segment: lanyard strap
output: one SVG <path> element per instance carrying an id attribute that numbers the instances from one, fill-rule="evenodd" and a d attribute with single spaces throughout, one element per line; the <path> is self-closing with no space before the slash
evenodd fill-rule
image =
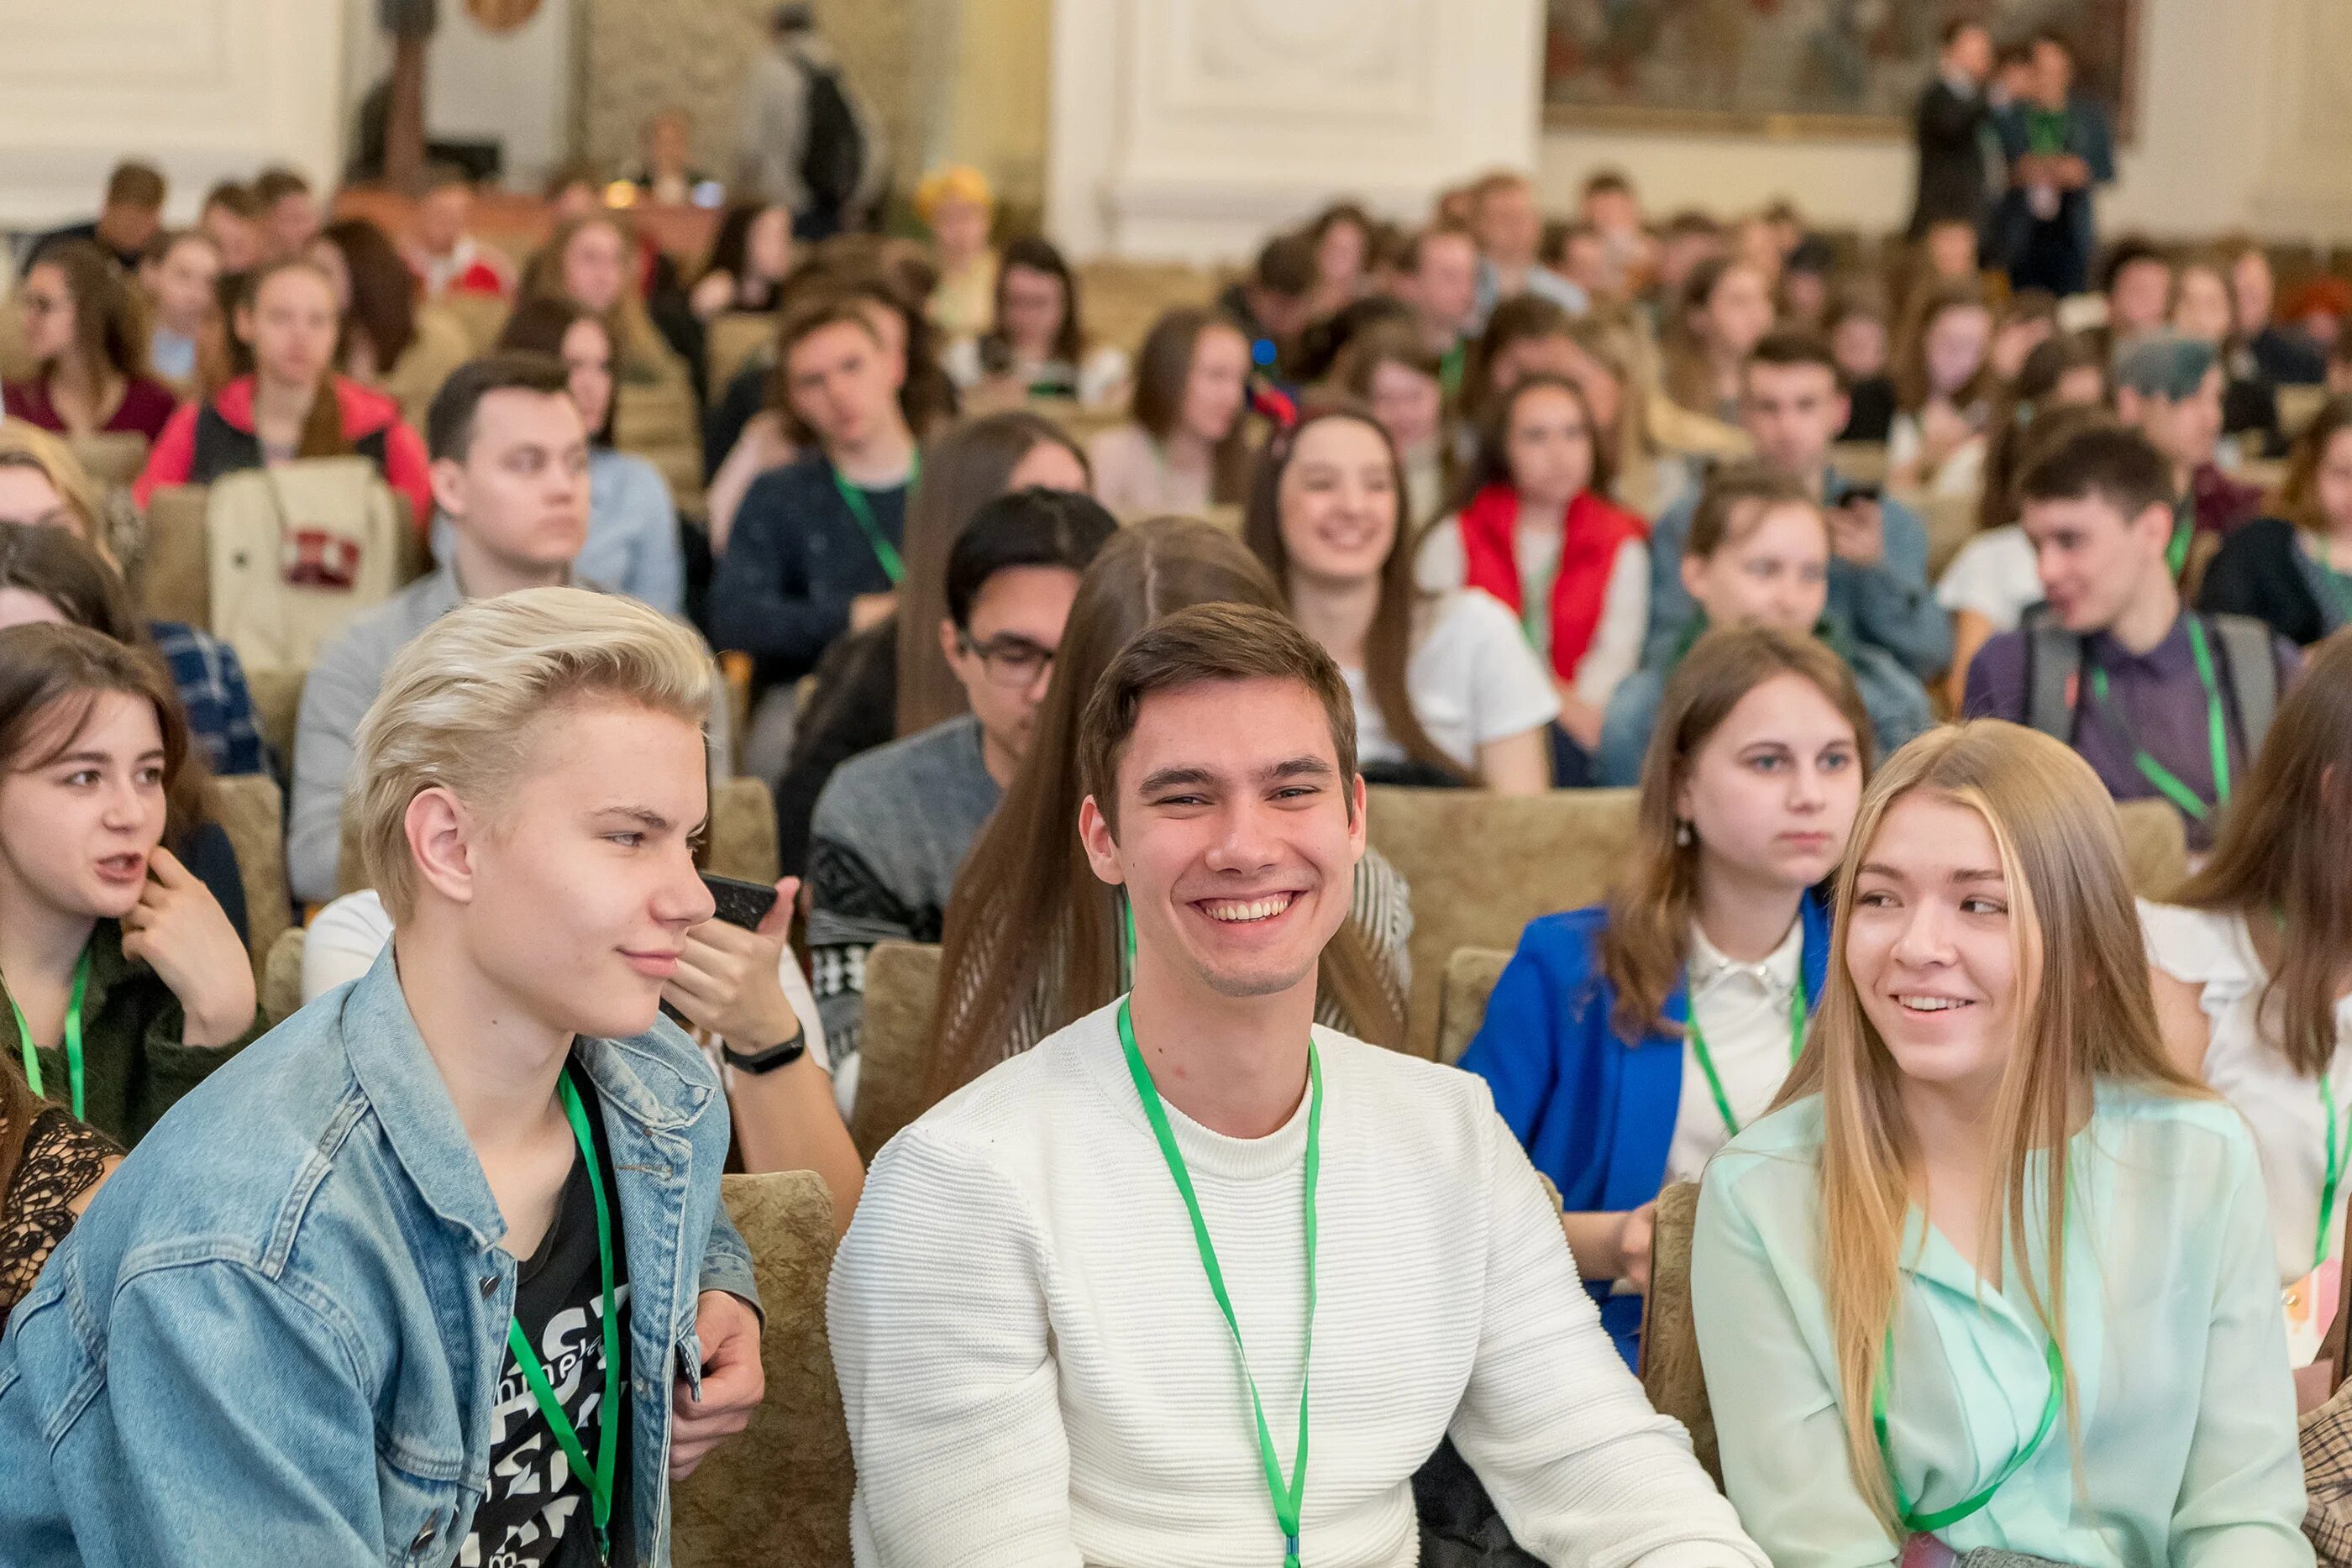
<path id="1" fill-rule="evenodd" d="M 2327 1260 L 2334 1231 L 2332 1218 L 2343 1173 L 2343 1153 L 2337 1103 L 2330 1075 L 2331 1064 L 2323 1064 L 2319 1076 L 2319 1089 L 2326 1131 L 2324 1179 L 2321 1195 L 2313 1266 L 2315 1270 Z"/>
<path id="2" fill-rule="evenodd" d="M 2167 543 L 2166 559 L 2171 576 L 2177 583 L 2183 577 L 2195 528 L 2195 512 L 2193 499 L 2184 497 L 2183 501 L 2176 506 L 2174 527 Z"/>
<path id="3" fill-rule="evenodd" d="M 77 1119 L 86 1119 L 83 1011 L 91 963 L 89 948 L 86 943 L 76 966 L 63 1030 L 62 1046 L 68 1070 L 70 1109 Z M 39 1096 L 45 1092 L 37 1051 L 26 1017 L 11 992 L 10 1000 L 15 1023 L 19 1034 L 25 1075 L 33 1092 Z"/>
<path id="4" fill-rule="evenodd" d="M 604 1385 L 598 1411 L 598 1454 L 592 1467 L 575 1428 L 555 1394 L 542 1364 L 518 1321 L 509 1316 L 507 1341 L 537 1404 L 572 1469 L 589 1491 L 601 1560 L 609 1558 L 609 1533 L 620 1422 L 619 1356 L 614 1254 L 609 1207 L 585 1112 L 568 1074 L 559 1080 L 558 1093 L 587 1170 L 593 1198 L 599 1252 L 603 1315 L 602 1334 L 604 1361 Z"/>
<path id="5" fill-rule="evenodd" d="M 834 486 L 867 541 L 876 559 L 894 589 L 902 581 L 905 569 L 901 554 L 882 531 L 874 515 L 868 495 L 860 487 L 853 484 L 835 467 L 831 469 Z M 920 480 L 921 465 L 919 449 L 913 455 L 906 486 L 909 489 Z"/>
<path id="6" fill-rule="evenodd" d="M 1737 1137 L 1741 1130 L 1700 1027 L 1695 998 L 1689 1010 L 1687 1035 L 1728 1137 Z M 1790 1055 L 1792 1067 L 1801 1053 L 1809 1006 L 1801 964 L 1800 972 L 1791 998 L 1790 1023 Z"/>
<path id="7" fill-rule="evenodd" d="M 1889 1323 L 1880 1376 L 1874 1383 L 1872 1417 L 1876 1438 L 1895 1497 L 1901 1523 L 1908 1531 L 1931 1534 L 1970 1517 L 1984 1508 L 2000 1488 L 2040 1450 L 2054 1426 L 2063 1404 L 2063 1357 L 2054 1338 L 2047 1345 L 2045 1358 L 2050 1376 L 2050 1391 L 2037 1428 L 2027 1443 L 2016 1450 L 1985 1487 L 1958 1503 L 1932 1511 L 1915 1511 L 1915 1503 L 1906 1498 L 1892 1458 L 1887 1437 L 1886 1398 L 1891 1381 L 1894 1347 L 1893 1327 Z"/>
<path id="8" fill-rule="evenodd" d="M 1297 1443 L 1291 1478 L 1286 1487 L 1218 1260 L 1185 1162 L 1172 1133 L 1161 1100 L 1136 1042 L 1127 998 L 1121 998 L 1117 1021 L 1126 1062 L 1161 1153 L 1186 1208 L 1211 1291 L 1230 1332 L 1253 1406 L 1260 1458 L 1276 1519 L 1285 1536 L 1284 1568 L 1300 1568 L 1300 1511 L 1308 1465 L 1308 1385 L 1317 1291 L 1317 1188 L 1319 1171 L 1319 1131 L 1324 1086 L 1318 1054 L 1310 1039 L 1308 1062 L 1311 1087 L 1306 1146 L 1304 1215 L 1306 1277 L 1306 1325 L 1302 1352 Z"/>
<path id="9" fill-rule="evenodd" d="M 2226 720 L 2209 647 L 2200 622 L 2192 615 L 2188 620 L 2188 631 L 2197 674 L 2206 696 L 2208 740 L 2217 799 L 2210 806 L 2173 772 L 2144 750 L 2126 716 L 2111 700 L 2106 672 L 2095 664 L 2091 673 L 2092 694 L 2104 716 L 2132 747 L 2134 767 L 2177 807 L 2195 821 L 2205 821 L 2214 808 L 2228 803 L 2231 789 Z"/>

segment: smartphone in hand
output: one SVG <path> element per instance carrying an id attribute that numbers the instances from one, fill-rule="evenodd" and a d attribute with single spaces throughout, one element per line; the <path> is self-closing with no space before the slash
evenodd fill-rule
<path id="1" fill-rule="evenodd" d="M 715 918 L 748 930 L 756 930 L 778 901 L 775 886 L 707 873 L 700 878 L 715 898 Z"/>

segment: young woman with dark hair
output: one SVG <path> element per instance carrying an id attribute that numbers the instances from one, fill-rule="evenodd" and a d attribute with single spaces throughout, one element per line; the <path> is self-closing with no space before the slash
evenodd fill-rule
<path id="1" fill-rule="evenodd" d="M 1436 517 L 1460 481 L 1454 446 L 1447 438 L 1447 413 L 1441 359 L 1406 319 L 1378 321 L 1354 335 L 1338 355 L 1331 379 L 1383 427 L 1396 450 L 1405 476 L 1405 531 L 1410 540 Z"/>
<path id="2" fill-rule="evenodd" d="M 76 436 L 128 432 L 153 441 L 162 434 L 177 401 L 171 390 L 149 374 L 144 321 L 131 287 L 113 259 L 91 240 L 64 240 L 41 248 L 17 287 L 14 303 L 22 319 L 25 350 L 37 365 L 30 378 L 0 385 L 0 404 L 6 415 L 47 430 Z"/>
<path id="3" fill-rule="evenodd" d="M 2276 515 L 2247 522 L 2227 536 L 2205 572 L 2198 596 L 2200 611 L 2253 615 L 2298 645 L 2309 646 L 2352 622 L 2352 398 L 2338 396 L 2324 404 L 2294 444 Z"/>
<path id="4" fill-rule="evenodd" d="M 1115 514 L 1129 517 L 1165 512 L 1197 514 L 1212 506 L 1239 503 L 1245 490 L 1249 458 L 1250 342 L 1241 329 L 1210 310 L 1187 307 L 1166 311 L 1150 329 L 1138 357 L 1129 422 L 1099 433 L 1087 444 L 1097 498 Z"/>
<path id="5" fill-rule="evenodd" d="M 794 256 L 789 208 L 742 203 L 729 208 L 716 235 L 707 266 L 688 295 L 694 317 L 706 322 L 722 314 L 736 312 L 766 313 L 780 307 L 783 282 L 792 270 Z"/>
<path id="6" fill-rule="evenodd" d="M 433 394 L 456 367 L 473 355 L 464 327 L 442 311 L 420 304 L 417 279 L 390 238 L 373 221 L 350 217 L 329 224 L 305 251 L 335 285 L 344 324 L 335 356 L 340 372 L 356 382 L 385 392 L 399 402 L 404 418 L 414 429 L 425 424 Z"/>
<path id="7" fill-rule="evenodd" d="M 1691 273 L 1661 331 L 1664 391 L 1678 406 L 1733 425 L 1738 424 L 1742 369 L 1749 354 L 1772 325 L 1771 285 L 1754 264 L 1733 256 L 1705 260 Z"/>
<path id="8" fill-rule="evenodd" d="M 1631 1364 L 1638 1342 L 1655 1196 L 1668 1181 L 1694 1179 L 1714 1152 L 1772 1102 L 1800 1045 L 1828 962 L 1828 912 L 1814 888 L 1837 867 L 1872 756 L 1869 723 L 1849 674 L 1824 644 L 1764 627 L 1718 629 L 1699 640 L 1668 682 L 1643 767 L 1634 841 L 1605 903 L 1538 920 L 1526 929 L 1460 1066 L 1488 1080 L 1499 1112 L 1562 1197 L 1564 1229 L 1603 1320 Z"/>
<path id="9" fill-rule="evenodd" d="M 136 1141 L 169 1106 L 253 1035 L 255 986 L 249 956 L 217 901 L 164 845 L 193 825 L 201 766 L 191 767 L 187 736 L 168 676 L 155 658 L 85 626 L 24 624 L 0 630 L 0 971 L 12 1005 L 12 1045 L 34 1087 L 125 1144 Z"/>
<path id="10" fill-rule="evenodd" d="M 1106 668 L 1134 635 L 1177 608 L 1213 603 L 1244 603 L 1280 612 L 1281 592 L 1265 568 L 1230 534 L 1198 519 L 1164 518 L 1125 528 L 1099 552 L 1081 580 L 1036 717 L 1026 759 L 963 862 L 945 917 L 942 988 L 927 1051 L 928 1098 L 934 1102 L 1082 1015 L 1108 1003 L 1124 987 L 1127 967 L 1118 895 L 1094 876 L 1074 826 L 1083 797 L 1076 744 L 1081 712 Z M 1350 916 L 1321 956 L 1318 1020 L 1377 1043 L 1401 1043 L 1409 975 L 1403 942 L 1410 920 L 1407 888 L 1392 866 L 1370 850 L 1356 869 Z"/>
<path id="11" fill-rule="evenodd" d="M 959 389 L 966 393 L 1010 398 L 1072 399 L 1083 406 L 1100 407 L 1114 402 L 1125 389 L 1129 369 L 1127 354 L 1113 346 L 1089 343 L 1083 329 L 1077 280 L 1056 247 L 1039 235 L 1016 238 L 1003 248 L 995 278 L 992 322 L 983 334 L 950 342 L 941 363 Z"/>
<path id="12" fill-rule="evenodd" d="M 513 312 L 501 334 L 499 348 L 543 353 L 563 361 L 572 398 L 590 434 L 589 471 L 590 515 L 586 540 L 572 565 L 578 578 L 635 597 L 673 616 L 684 612 L 685 564 L 675 505 L 665 477 L 643 457 L 615 450 L 611 442 L 614 387 L 613 343 L 603 318 L 570 301 L 541 299 L 527 302 Z"/>
<path id="13" fill-rule="evenodd" d="M 1649 566 L 1646 525 L 1610 502 L 1610 453 L 1585 395 L 1574 382 L 1547 372 L 1525 377 L 1492 406 L 1460 510 L 1428 530 L 1418 549 L 1417 580 L 1431 592 L 1465 587 L 1484 590 L 1518 617 L 1529 643 L 1548 664 L 1561 706 L 1553 775 L 1563 786 L 1585 783 L 1611 693 L 1636 665 L 1647 620 Z"/>
<path id="14" fill-rule="evenodd" d="M 250 355 L 251 368 L 205 401 L 181 405 L 159 438 L 132 491 L 142 507 L 163 485 L 208 484 L 227 473 L 309 458 L 356 455 L 369 457 L 393 488 L 409 501 L 419 530 L 425 528 L 434 510 L 424 444 L 392 398 L 336 373 L 333 361 L 341 321 L 334 283 L 314 261 L 299 258 L 268 263 L 246 275 L 233 319 L 236 337 Z"/>
<path id="15" fill-rule="evenodd" d="M 2260 1155 L 2288 1336 L 2305 1409 L 2331 1392 L 2338 1368 L 2311 1364 L 2342 1299 L 2343 1196 L 2337 1191 L 2352 1084 L 2352 855 L 2344 830 L 2352 818 L 2352 635 L 2337 632 L 2315 648 L 2284 700 L 2203 866 L 2165 904 L 2143 903 L 2141 913 L 2159 1020 L 2177 1066 L 2212 1087 L 2243 1115 Z"/>
<path id="16" fill-rule="evenodd" d="M 1889 484 L 1941 495 L 1975 494 L 1982 486 L 1987 431 L 1991 419 L 1995 380 L 1990 361 L 1994 316 L 1979 285 L 1973 280 L 1938 287 L 1923 297 L 1906 329 L 1895 367 L 1898 409 L 1888 434 Z"/>
<path id="17" fill-rule="evenodd" d="M 1355 704 L 1359 763 L 1370 779 L 1418 783 L 1475 782 L 1502 794 L 1535 795 L 1550 787 L 1549 727 L 1559 700 L 1507 610 L 1475 589 L 1425 597 L 1414 584 L 1410 534 L 1404 526 L 1402 471 L 1386 433 L 1370 414 L 1353 410 L 1327 410 L 1276 435 L 1262 455 L 1244 522 L 1244 540 L 1283 586 L 1291 616 L 1323 645 L 1341 669 Z"/>

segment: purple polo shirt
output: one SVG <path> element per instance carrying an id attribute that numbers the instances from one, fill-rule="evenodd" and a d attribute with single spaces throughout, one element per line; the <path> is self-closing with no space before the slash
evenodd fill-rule
<path id="1" fill-rule="evenodd" d="M 2134 740 L 2205 801 L 2216 796 L 2209 739 L 2207 695 L 2198 675 L 2185 614 L 2178 618 L 2164 640 L 2144 654 L 2134 655 L 2103 631 L 2084 639 L 2084 667 L 2070 742 L 2119 800 L 2165 797 L 2134 765 Z M 1966 716 L 2000 718 L 2022 724 L 2027 720 L 2027 632 L 2021 630 L 1995 635 L 1977 653 L 1968 670 L 1963 710 Z M 2216 665 L 2216 683 L 2224 707 L 2232 785 L 2243 780 L 2250 757 L 2217 641 L 2207 635 Z M 2273 635 L 2271 642 L 2282 694 L 2300 668 L 2300 656 L 2291 643 Z M 2106 672 L 2110 701 L 2133 734 L 2128 737 L 2090 696 L 2088 673 L 2094 667 Z M 2210 847 L 2212 823 L 2185 817 L 2188 841 L 2193 850 Z"/>

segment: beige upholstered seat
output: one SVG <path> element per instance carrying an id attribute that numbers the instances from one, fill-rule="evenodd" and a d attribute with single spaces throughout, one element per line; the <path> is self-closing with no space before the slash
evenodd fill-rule
<path id="1" fill-rule="evenodd" d="M 172 486 L 154 490 L 145 510 L 145 547 L 141 559 L 139 591 L 141 602 L 148 618 L 210 627 L 210 594 L 206 486 Z"/>
<path id="2" fill-rule="evenodd" d="M 1718 1487 L 1722 1484 L 1719 1456 L 1691 1308 L 1690 1270 L 1693 1233 L 1699 1187 L 1691 1182 L 1667 1185 L 1658 1197 L 1652 1247 L 1652 1278 L 1644 1309 L 1640 1377 L 1652 1405 L 1662 1414 L 1679 1421 L 1688 1431 L 1696 1458 Z"/>
<path id="3" fill-rule="evenodd" d="M 2117 812 L 2132 889 L 2137 896 L 2160 901 L 2169 898 L 2189 874 L 2184 823 L 2176 810 L 2163 800 L 2148 799 L 2119 803 Z"/>
<path id="4" fill-rule="evenodd" d="M 1528 920 L 1601 899 L 1632 838 L 1636 798 L 1631 789 L 1562 790 L 1528 798 L 1498 797 L 1480 790 L 1371 789 L 1367 821 L 1370 839 L 1410 884 L 1413 926 L 1410 946 L 1414 978 L 1408 1016 L 1407 1049 L 1426 1058 L 1437 1055 L 1439 1000 L 1447 962 L 1463 946 L 1511 950 Z"/>
<path id="5" fill-rule="evenodd" d="M 722 1200 L 751 1252 L 765 1319 L 761 1344 L 765 1392 L 745 1431 L 717 1448 L 675 1491 L 673 1557 L 677 1568 L 835 1568 L 850 1559 L 848 1521 L 855 1475 L 850 1442 L 830 1354 L 825 1315 L 826 1285 L 835 1247 L 835 1212 L 826 1187 L 814 1172 L 725 1176 Z"/>
<path id="6" fill-rule="evenodd" d="M 1491 994 L 1512 954 L 1502 948 L 1465 947 L 1455 950 L 1447 960 L 1441 990 L 1438 1025 L 1437 1059 L 1449 1065 L 1457 1062 L 1482 1024 Z"/>
<path id="7" fill-rule="evenodd" d="M 272 1030 L 301 1007 L 301 973 L 307 934 L 302 927 L 290 926 L 280 933 L 276 941 L 264 950 L 258 998 L 259 1009 L 264 1028 Z"/>
<path id="8" fill-rule="evenodd" d="M 94 433 L 71 438 L 68 444 L 90 478 L 103 488 L 129 485 L 142 469 L 151 447 L 147 438 L 136 431 Z"/>
<path id="9" fill-rule="evenodd" d="M 706 357 L 709 402 L 715 406 L 724 395 L 730 383 L 755 354 L 775 339 L 779 323 L 776 316 L 771 313 L 731 311 L 718 316 L 709 323 L 706 335 Z"/>
<path id="10" fill-rule="evenodd" d="M 849 1128 L 862 1158 L 870 1162 L 887 1142 L 922 1111 L 926 1061 L 924 1051 L 931 1028 L 940 976 L 941 949 L 932 945 L 885 941 L 868 951 L 865 964 L 864 1019 L 860 1047 L 857 1093 Z"/>
<path id="11" fill-rule="evenodd" d="M 1830 463 L 1840 477 L 1851 485 L 1868 486 L 1885 486 L 1889 467 L 1888 449 L 1884 443 L 1843 442 L 1833 444 L 1830 454 Z"/>
<path id="12" fill-rule="evenodd" d="M 237 775 L 208 780 L 208 816 L 225 831 L 236 856 L 247 909 L 249 953 L 258 978 L 273 943 L 290 922 L 286 874 L 283 801 L 276 780 L 265 775 Z"/>
<path id="13" fill-rule="evenodd" d="M 245 667 L 246 678 L 254 706 L 257 728 L 283 764 L 290 765 L 302 694 L 308 670 L 259 665 Z"/>

